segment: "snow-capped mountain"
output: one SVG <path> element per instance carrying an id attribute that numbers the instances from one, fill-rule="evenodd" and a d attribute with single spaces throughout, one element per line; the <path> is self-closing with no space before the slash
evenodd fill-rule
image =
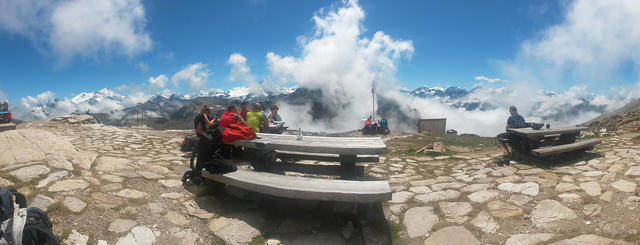
<path id="1" fill-rule="evenodd" d="M 335 117 L 340 107 L 326 104 L 321 91 L 304 88 L 292 87 L 273 90 L 264 90 L 260 88 L 238 87 L 228 90 L 214 88 L 186 94 L 165 89 L 152 94 L 136 93 L 121 95 L 105 88 L 95 92 L 81 93 L 70 99 L 55 98 L 53 93 L 46 92 L 34 97 L 29 96 L 23 99 L 14 113 L 17 118 L 30 121 L 37 120 L 45 120 L 73 113 L 96 115 L 102 123 L 121 126 L 137 125 L 139 116 L 139 103 L 143 103 L 144 123 L 155 128 L 189 128 L 194 115 L 204 103 L 213 107 L 215 113 L 221 113 L 229 103 L 237 103 L 242 100 L 262 102 L 265 108 L 275 103 L 309 107 L 306 113 L 315 120 L 322 120 Z M 396 121 L 414 125 L 411 121 L 424 117 L 437 116 L 451 117 L 453 112 L 477 118 L 480 116 L 501 115 L 512 102 L 516 103 L 523 112 L 535 117 L 534 120 L 573 122 L 579 116 L 586 121 L 608 110 L 612 110 L 625 104 L 630 99 L 608 95 L 596 95 L 588 92 L 582 87 L 575 87 L 563 92 L 548 91 L 526 92 L 526 98 L 518 97 L 510 87 L 489 87 L 475 86 L 471 88 L 457 87 L 431 87 L 423 86 L 412 90 L 406 89 L 399 90 L 410 101 L 389 97 L 382 91 L 377 98 L 377 113 L 381 115 L 392 115 Z"/>
<path id="2" fill-rule="evenodd" d="M 120 101 L 124 99 L 124 96 L 118 94 L 108 88 L 104 88 L 96 92 L 81 93 L 73 97 L 70 101 L 76 104 L 80 104 L 85 103 L 94 104 L 99 103 L 105 100 L 109 100 Z"/>

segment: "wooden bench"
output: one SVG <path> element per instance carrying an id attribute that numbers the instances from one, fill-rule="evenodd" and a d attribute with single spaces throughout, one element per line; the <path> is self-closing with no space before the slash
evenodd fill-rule
<path id="1" fill-rule="evenodd" d="M 573 143 L 554 146 L 540 148 L 531 150 L 532 155 L 541 157 L 546 156 L 568 152 L 583 149 L 587 150 L 592 149 L 594 145 L 602 143 L 600 139 L 592 139 L 591 140 L 587 140 Z"/>
<path id="2" fill-rule="evenodd" d="M 283 135 L 258 133 L 256 139 L 250 140 L 238 140 L 227 144 L 245 147 L 252 155 L 256 155 L 255 152 L 263 157 L 256 160 L 252 160 L 254 167 L 262 168 L 267 165 L 267 170 L 275 165 L 272 160 L 278 157 L 278 151 L 281 158 L 291 157 L 297 159 L 326 161 L 331 162 L 339 162 L 340 165 L 338 169 L 341 177 L 345 179 L 351 179 L 357 176 L 362 176 L 363 171 L 355 162 L 368 161 L 379 161 L 377 155 L 386 153 L 387 148 L 383 141 L 378 137 L 332 137 L 310 136 L 303 136 L 302 140 L 297 140 L 295 135 Z"/>
<path id="3" fill-rule="evenodd" d="M 535 130 L 531 128 L 521 128 L 509 129 L 507 131 L 520 136 L 519 142 L 512 142 L 512 146 L 519 150 L 519 151 L 528 153 L 534 156 L 541 157 L 559 154 L 572 151 L 592 149 L 594 145 L 601 143 L 601 141 L 597 139 L 588 140 L 576 142 L 576 137 L 579 136 L 581 131 L 588 130 L 588 127 L 574 126 L 567 127 L 557 127 L 548 129 L 542 128 L 544 129 Z"/>
<path id="4" fill-rule="evenodd" d="M 276 157 L 281 159 L 304 160 L 311 160 L 329 162 L 339 162 L 339 154 L 310 153 L 276 150 Z M 379 155 L 357 155 L 356 162 L 379 162 Z"/>
<path id="5" fill-rule="evenodd" d="M 310 178 L 306 177 L 290 176 L 238 169 L 237 171 L 222 175 L 212 174 L 206 171 L 202 172 L 203 177 L 231 186 L 250 191 L 279 197 L 308 200 L 333 201 L 356 203 L 377 203 L 391 200 L 392 197 L 390 187 L 387 181 L 360 181 Z"/>

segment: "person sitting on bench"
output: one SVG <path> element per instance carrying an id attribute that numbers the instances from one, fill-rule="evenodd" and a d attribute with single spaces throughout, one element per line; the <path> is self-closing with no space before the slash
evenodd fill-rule
<path id="1" fill-rule="evenodd" d="M 197 158 L 196 165 L 194 171 L 195 176 L 199 176 L 202 169 L 205 165 L 205 163 L 211 161 L 213 153 L 211 147 L 213 139 L 207 132 L 208 129 L 217 127 L 218 120 L 215 116 L 213 119 L 209 120 L 209 115 L 212 109 L 207 105 L 203 105 L 198 115 L 194 119 L 194 127 L 196 134 L 198 137 L 198 145 Z"/>
<path id="2" fill-rule="evenodd" d="M 511 115 L 508 119 L 507 122 L 506 130 L 513 128 L 525 128 L 526 126 L 525 120 L 522 116 L 518 114 L 516 106 L 510 106 L 509 111 Z M 501 145 L 508 155 L 510 155 L 513 153 L 513 149 L 509 150 L 506 144 L 511 143 L 518 139 L 518 136 L 514 134 L 507 131 L 508 132 L 501 133 L 496 136 Z"/>
<path id="3" fill-rule="evenodd" d="M 253 106 L 253 110 L 247 113 L 246 122 L 246 124 L 250 127 L 257 133 L 261 132 L 262 129 L 268 129 L 268 120 L 262 111 L 262 107 L 260 103 L 255 103 Z"/>

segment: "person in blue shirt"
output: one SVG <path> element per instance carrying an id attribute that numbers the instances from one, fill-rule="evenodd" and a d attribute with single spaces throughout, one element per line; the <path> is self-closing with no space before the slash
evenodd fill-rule
<path id="1" fill-rule="evenodd" d="M 510 106 L 509 111 L 511 115 L 507 121 L 507 125 L 505 129 L 507 130 L 511 128 L 522 128 L 526 127 L 525 119 L 517 113 L 517 108 L 514 106 Z M 514 141 L 518 139 L 518 136 L 512 133 L 508 132 L 503 133 L 499 134 L 498 133 L 497 138 L 501 145 L 509 156 L 513 153 L 513 149 L 509 150 L 506 144 Z"/>
<path id="2" fill-rule="evenodd" d="M 388 123 L 385 117 L 381 117 L 378 124 L 379 126 L 379 130 L 378 130 L 380 133 L 385 134 L 389 133 L 391 131 L 388 128 Z"/>

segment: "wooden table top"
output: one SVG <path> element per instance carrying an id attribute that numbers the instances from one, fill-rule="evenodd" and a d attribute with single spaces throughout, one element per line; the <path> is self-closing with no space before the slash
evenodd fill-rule
<path id="1" fill-rule="evenodd" d="M 297 135 L 286 135 L 258 133 L 258 138 L 251 140 L 239 140 L 229 143 L 230 144 L 250 148 L 270 151 L 275 150 L 316 153 L 323 153 L 345 155 L 378 155 L 386 153 L 387 147 L 383 141 L 378 137 L 332 137 L 310 136 L 303 136 L 302 140 L 296 140 Z"/>
<path id="2" fill-rule="evenodd" d="M 506 131 L 515 133 L 529 138 L 534 137 L 543 137 L 547 135 L 570 134 L 580 133 L 582 131 L 588 130 L 588 127 L 578 126 L 567 126 L 563 127 L 551 127 L 549 130 L 544 127 L 538 130 L 535 130 L 531 128 L 525 128 L 509 129 Z"/>

